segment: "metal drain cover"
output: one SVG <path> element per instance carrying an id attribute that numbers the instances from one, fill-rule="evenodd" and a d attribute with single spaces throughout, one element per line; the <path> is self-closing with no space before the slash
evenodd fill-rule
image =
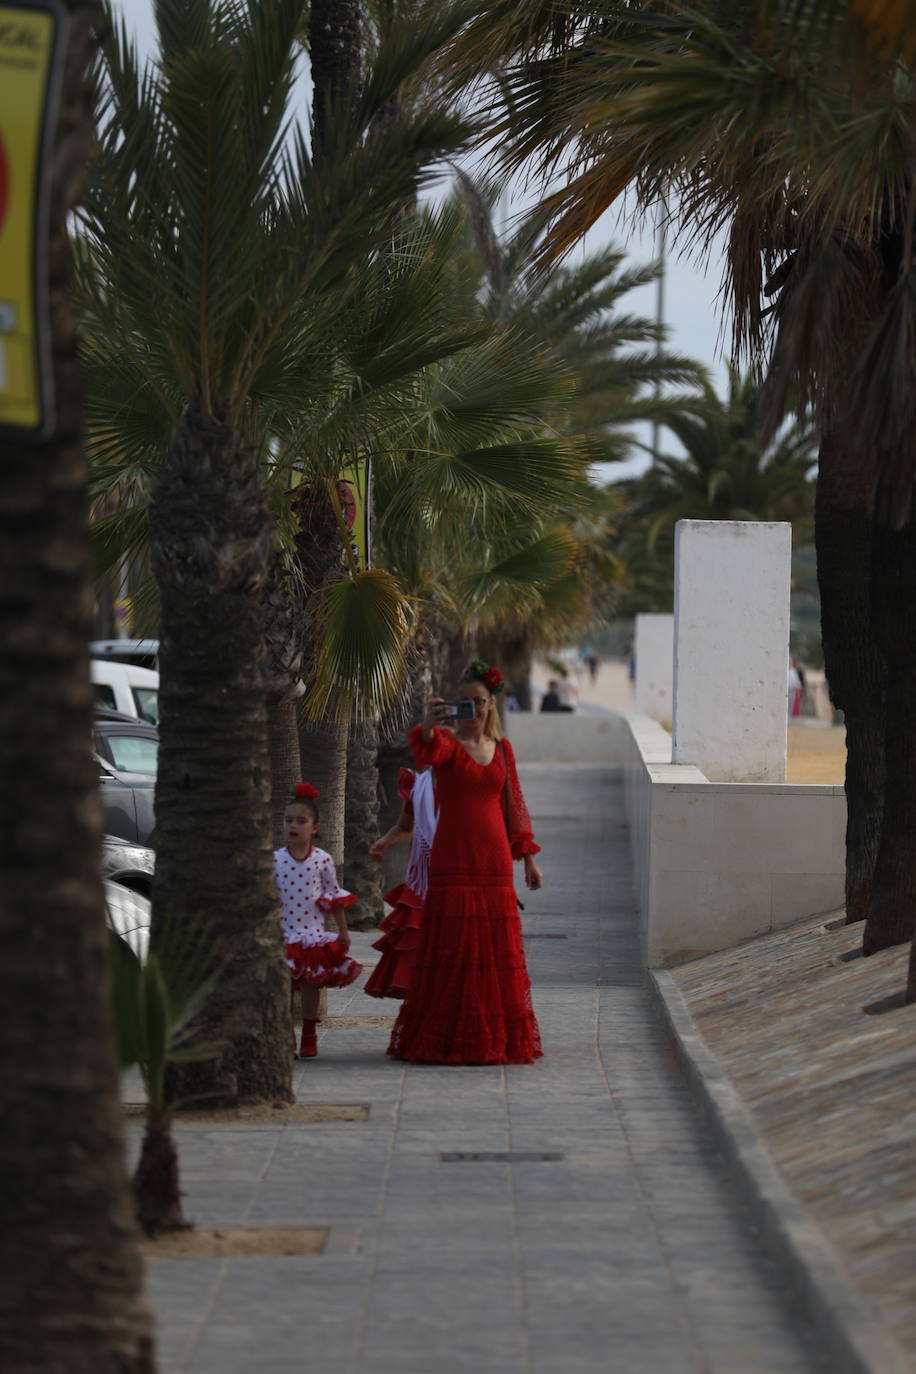
<path id="1" fill-rule="evenodd" d="M 499 1162 L 503 1163 L 542 1162 L 553 1162 L 565 1159 L 565 1152 L 535 1152 L 517 1151 L 513 1152 L 485 1151 L 474 1152 L 457 1151 L 455 1152 L 440 1152 L 439 1157 L 442 1162 Z"/>
<path id="2" fill-rule="evenodd" d="M 361 1015 L 343 1016 L 324 1016 L 319 1024 L 329 1030 L 338 1029 L 389 1028 L 394 1025 L 395 1017 L 382 1015 Z"/>

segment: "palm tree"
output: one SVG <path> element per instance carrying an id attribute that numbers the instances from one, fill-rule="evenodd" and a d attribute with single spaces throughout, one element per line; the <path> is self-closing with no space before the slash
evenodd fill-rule
<path id="1" fill-rule="evenodd" d="M 89 748 L 92 702 L 87 657 L 91 603 L 85 530 L 88 508 L 74 316 L 68 298 L 70 265 L 65 223 L 80 192 L 92 129 L 84 78 L 91 51 L 92 4 L 69 0 L 58 125 L 52 130 L 50 236 L 37 272 L 49 284 L 52 372 L 57 411 L 50 433 L 35 443 L 18 442 L 6 431 L 0 443 L 0 839 L 2 1003 L 0 1042 L 6 1129 L 3 1133 L 4 1221 L 0 1243 L 0 1364 L 7 1369 L 66 1369 L 78 1374 L 113 1368 L 138 1374 L 154 1371 L 151 1317 L 141 1297 L 141 1270 L 123 1158 L 124 1143 L 107 993 L 105 920 L 99 869 L 100 818 Z"/>
<path id="2" fill-rule="evenodd" d="M 747 6 L 603 4 L 583 8 L 522 1 L 482 10 L 461 41 L 472 73 L 500 63 L 507 100 L 495 131 L 510 165 L 534 155 L 545 170 L 563 168 L 564 179 L 545 204 L 551 219 L 544 255 L 563 250 L 629 187 L 646 208 L 671 189 L 674 221 L 702 244 L 721 228 L 728 233 L 726 285 L 735 320 L 735 349 L 768 364 L 772 425 L 790 408 L 814 407 L 821 436 L 816 527 L 826 669 L 833 697 L 847 720 L 847 920 L 867 919 L 863 939 L 866 953 L 910 936 L 915 905 L 908 875 L 916 870 L 916 783 L 909 760 L 916 756 L 908 687 L 916 661 L 916 581 L 910 577 L 916 538 L 912 512 L 913 350 L 913 183 L 911 149 L 916 110 L 910 53 L 889 9 L 866 0 L 854 7 L 832 0 L 809 6 L 765 0 Z M 867 47 L 872 34 L 885 44 Z"/>
<path id="3" fill-rule="evenodd" d="M 595 460 L 614 461 L 630 455 L 634 442 L 631 426 L 638 420 L 686 420 L 701 406 L 705 371 L 690 359 L 670 354 L 664 347 L 666 331 L 656 323 L 626 311 L 622 302 L 630 291 L 657 278 L 659 265 L 625 268 L 623 254 L 610 248 L 545 272 L 536 267 L 548 222 L 539 210 L 522 217 L 511 233 L 499 234 L 495 221 L 501 195 L 500 183 L 459 173 L 455 198 L 466 207 L 466 270 L 488 318 L 500 327 L 516 329 L 555 355 L 571 374 L 575 385 L 562 422 L 563 432 L 583 435 Z M 474 550 L 480 579 L 460 614 L 461 638 L 477 638 L 477 651 L 501 664 L 523 709 L 530 708 L 530 669 L 534 649 L 565 640 L 582 628 L 621 577 L 620 563 L 606 548 L 609 516 L 617 511 L 617 498 L 586 489 L 575 522 L 561 527 L 548 520 L 515 536 Z M 672 394 L 665 389 L 673 385 L 691 389 Z M 563 549 L 560 567 L 552 560 Z"/>
<path id="4" fill-rule="evenodd" d="M 386 236 L 388 208 L 422 179 L 424 166 L 462 138 L 461 128 L 436 109 L 408 123 L 378 126 L 376 118 L 405 73 L 442 39 L 434 16 L 380 51 L 362 93 L 312 156 L 288 119 L 301 2 L 285 0 L 241 6 L 209 0 L 164 0 L 157 7 L 160 62 L 141 73 L 134 50 L 113 18 L 103 46 L 100 85 L 105 121 L 92 194 L 82 221 L 85 307 L 97 343 L 106 336 L 131 345 L 107 378 L 108 397 L 119 390 L 139 425 L 146 407 L 164 440 L 152 480 L 148 537 L 161 608 L 162 735 L 158 784 L 153 944 L 165 918 L 207 923 L 228 964 L 209 1008 L 209 1032 L 227 1048 L 212 1064 L 183 1066 L 175 1088 L 185 1096 L 219 1087 L 243 1099 L 282 1100 L 290 1095 L 287 973 L 282 956 L 271 867 L 270 800 L 264 670 L 264 592 L 277 534 L 264 469 L 278 429 L 263 424 L 260 395 L 300 390 L 308 359 L 301 351 L 304 321 L 331 317 L 345 299 L 353 265 Z M 105 458 L 104 430 L 96 429 L 98 458 Z M 134 383 L 137 369 L 145 380 L 139 397 Z"/>
<path id="5" fill-rule="evenodd" d="M 438 370 L 436 404 L 423 442 L 436 450 L 492 429 L 507 408 L 502 424 L 508 438 L 524 418 L 537 437 L 526 445 L 493 446 L 486 464 L 487 450 L 456 455 L 457 463 L 414 452 L 408 456 L 406 473 L 381 471 L 377 491 L 377 532 L 380 555 L 411 595 L 416 610 L 406 694 L 383 723 L 379 754 L 381 825 L 385 829 L 399 809 L 396 785 L 398 769 L 412 762 L 404 731 L 422 715 L 428 695 L 454 682 L 468 658 L 484 604 L 504 610 L 507 605 L 544 608 L 539 589 L 570 564 L 568 533 L 550 530 L 557 522 L 572 521 L 587 511 L 591 491 L 585 478 L 591 451 L 579 441 L 551 438 L 564 428 L 575 382 L 542 348 L 531 354 L 531 343 L 515 332 L 499 333 Z M 485 506 L 473 499 L 473 484 L 500 474 L 517 478 L 507 495 L 493 484 Z M 515 363 L 540 357 L 540 366 L 523 388 L 513 378 Z M 413 499 L 426 519 L 405 519 L 405 499 Z M 534 465 L 526 477 L 518 462 L 527 447 Z M 448 482 L 449 502 L 433 499 L 442 481 Z M 467 465 L 467 490 L 461 491 L 462 466 Z"/>
<path id="6" fill-rule="evenodd" d="M 704 387 L 705 405 L 703 414 L 672 416 L 663 422 L 679 441 L 684 451 L 681 456 L 659 454 L 644 474 L 625 483 L 626 505 L 620 524 L 618 552 L 626 568 L 631 603 L 648 596 L 648 603 L 638 609 L 669 610 L 673 593 L 675 524 L 680 519 L 790 521 L 796 543 L 810 543 L 814 503 L 815 436 L 809 424 L 787 424 L 776 437 L 767 437 L 761 412 L 762 394 L 753 377 L 729 368 L 727 397 L 721 400 L 708 382 Z"/>
<path id="7" fill-rule="evenodd" d="M 147 1235 L 188 1227 L 182 1212 L 177 1150 L 171 1128 L 177 1104 L 169 1091 L 166 1072 L 170 1064 L 202 1061 L 215 1057 L 222 1047 L 200 1040 L 197 1019 L 220 975 L 220 957 L 208 942 L 206 930 L 184 924 L 161 941 L 158 952 L 143 953 L 133 935 L 110 932 L 110 969 L 115 1038 L 119 1067 L 123 1070 L 139 1065 L 146 1097 L 144 1135 L 132 1184 L 137 1220 Z"/>
<path id="8" fill-rule="evenodd" d="M 550 350 L 575 378 L 564 424 L 566 433 L 588 435 L 595 461 L 615 461 L 630 456 L 633 445 L 631 425 L 648 419 L 655 422 L 689 413 L 697 406 L 697 391 L 707 377 L 704 369 L 692 359 L 667 351 L 667 327 L 626 310 L 623 299 L 633 290 L 657 280 L 662 264 L 625 266 L 625 254 L 612 247 L 586 254 L 578 263 L 554 264 L 548 272 L 540 265 L 549 222 L 541 209 L 524 215 L 513 230 L 500 235 L 495 222 L 503 183 L 459 172 L 454 196 L 465 208 L 466 272 L 489 320 L 502 329 L 512 328 Z M 689 389 L 671 394 L 671 385 Z"/>

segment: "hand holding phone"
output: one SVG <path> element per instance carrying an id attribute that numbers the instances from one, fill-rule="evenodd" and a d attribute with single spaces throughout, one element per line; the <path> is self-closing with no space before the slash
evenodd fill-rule
<path id="1" fill-rule="evenodd" d="M 474 702 L 469 699 L 461 699 L 453 701 L 445 701 L 441 703 L 444 714 L 447 718 L 451 718 L 459 720 L 467 720 L 475 718 L 475 709 Z"/>

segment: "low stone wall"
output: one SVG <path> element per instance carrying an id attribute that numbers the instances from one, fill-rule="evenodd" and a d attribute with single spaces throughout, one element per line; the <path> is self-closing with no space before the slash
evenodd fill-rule
<path id="1" fill-rule="evenodd" d="M 628 737 L 628 720 L 621 713 L 609 712 L 545 712 L 506 712 L 504 723 L 506 732 L 520 763 L 597 763 L 607 765 L 621 765 L 626 757 Z"/>
<path id="2" fill-rule="evenodd" d="M 662 967 L 736 945 L 742 941 L 843 904 L 846 808 L 843 787 L 826 785 L 710 783 L 697 767 L 671 764 L 671 739 L 653 720 L 636 716 L 626 718 L 623 742 L 626 803 L 645 957 L 649 967 Z"/>

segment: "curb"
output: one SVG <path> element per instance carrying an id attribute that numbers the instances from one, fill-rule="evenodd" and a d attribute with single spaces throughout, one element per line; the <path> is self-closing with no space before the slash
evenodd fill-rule
<path id="1" fill-rule="evenodd" d="M 664 1020 L 689 1089 L 708 1122 L 731 1175 L 760 1230 L 764 1247 L 796 1291 L 801 1305 L 830 1358 L 832 1374 L 912 1374 L 912 1367 L 869 1303 L 849 1281 L 832 1247 L 789 1189 L 767 1149 L 734 1085 L 704 1040 L 672 975 L 660 970 L 649 970 L 649 984 Z"/>

